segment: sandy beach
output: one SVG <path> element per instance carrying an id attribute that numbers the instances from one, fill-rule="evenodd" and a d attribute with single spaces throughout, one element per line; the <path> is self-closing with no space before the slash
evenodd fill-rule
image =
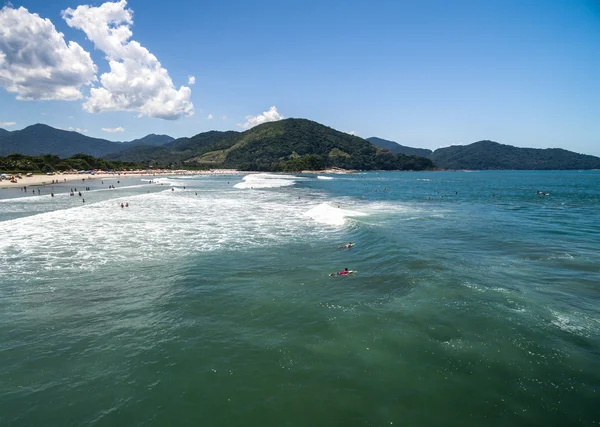
<path id="1" fill-rule="evenodd" d="M 45 174 L 35 174 L 31 176 L 23 175 L 23 178 L 18 178 L 16 184 L 6 179 L 0 181 L 0 189 L 14 188 L 34 186 L 43 186 L 75 181 L 84 181 L 103 179 L 137 177 L 167 176 L 182 175 L 230 175 L 243 173 L 233 169 L 216 169 L 214 170 L 197 171 L 185 170 L 158 170 L 150 172 L 146 171 L 126 171 L 110 173 L 81 174 L 69 173 L 49 175 Z"/>

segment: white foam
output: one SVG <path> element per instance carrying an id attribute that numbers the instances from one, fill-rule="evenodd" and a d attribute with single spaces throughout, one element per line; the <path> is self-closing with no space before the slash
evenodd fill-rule
<path id="1" fill-rule="evenodd" d="M 251 174 L 243 177 L 241 182 L 234 185 L 235 188 L 242 189 L 253 189 L 276 188 L 294 185 L 299 178 L 291 175 L 281 175 L 260 173 L 258 174 Z"/>
<path id="2" fill-rule="evenodd" d="M 593 335 L 598 333 L 598 327 L 600 324 L 600 319 L 584 315 L 578 312 L 566 313 L 561 313 L 551 309 L 550 311 L 553 317 L 551 321 L 552 324 L 562 330 L 569 333 L 585 337 L 590 337 Z"/>
<path id="3" fill-rule="evenodd" d="M 314 207 L 305 213 L 305 215 L 311 218 L 315 221 L 319 223 L 335 226 L 340 226 L 345 224 L 348 217 L 353 217 L 366 216 L 367 214 L 360 212 L 338 208 L 330 205 L 329 203 L 325 202 Z"/>
<path id="4" fill-rule="evenodd" d="M 317 179 L 326 180 L 331 180 L 335 179 L 333 177 L 323 176 L 317 176 Z"/>
<path id="5" fill-rule="evenodd" d="M 306 202 L 287 192 L 262 191 L 258 192 L 235 191 L 194 193 L 172 190 L 167 187 L 163 191 L 133 195 L 114 193 L 114 199 L 82 204 L 79 197 L 62 196 L 62 203 L 55 199 L 46 199 L 46 207 L 54 211 L 36 213 L 37 205 L 27 209 L 30 215 L 0 222 L 0 283 L 9 283 L 44 276 L 46 272 L 59 270 L 64 273 L 94 270 L 111 263 L 144 261 L 163 258 L 167 252 L 170 257 L 182 257 L 198 252 L 250 250 L 255 247 L 286 245 L 291 241 L 327 238 L 321 227 L 305 219 Z M 121 201 L 129 203 L 129 208 L 120 208 Z"/>

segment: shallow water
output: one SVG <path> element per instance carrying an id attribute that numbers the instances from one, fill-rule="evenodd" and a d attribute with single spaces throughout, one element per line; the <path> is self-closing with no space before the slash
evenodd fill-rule
<path id="1" fill-rule="evenodd" d="M 135 178 L 124 179 L 113 191 L 93 179 L 84 185 L 93 187 L 81 197 L 67 195 L 72 183 L 57 190 L 56 197 L 24 195 L 18 190 L 1 192 L 0 211 L 0 426 L 280 425 L 293 426 L 370 425 L 598 425 L 600 419 L 600 171 L 569 172 L 377 173 L 320 176 L 260 175 L 161 178 L 153 185 Z M 345 267 L 359 271 L 351 277 L 327 277 Z M 350 241 L 357 243 L 351 250 L 337 249 Z"/>

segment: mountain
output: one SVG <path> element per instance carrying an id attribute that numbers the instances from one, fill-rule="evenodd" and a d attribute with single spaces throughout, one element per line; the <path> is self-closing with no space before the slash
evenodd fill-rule
<path id="1" fill-rule="evenodd" d="M 181 163 L 188 159 L 202 155 L 213 148 L 207 149 L 220 141 L 229 139 L 239 135 L 239 132 L 233 131 L 210 131 L 202 133 L 190 138 L 185 137 L 174 140 L 162 146 L 135 146 L 131 147 L 105 155 L 104 158 L 108 160 L 113 160 L 160 164 L 165 165 Z"/>
<path id="2" fill-rule="evenodd" d="M 159 165 L 180 165 L 184 167 L 215 168 L 235 168 L 244 170 L 286 171 L 313 170 L 331 167 L 350 169 L 415 170 L 430 169 L 434 167 L 431 161 L 422 157 L 398 155 L 380 149 L 364 139 L 344 133 L 307 119 L 287 119 L 260 125 L 241 133 L 237 132 L 208 132 L 199 134 L 191 138 L 182 138 L 171 142 L 161 147 L 138 147 L 105 156 L 106 159 L 115 160 L 142 161 Z"/>
<path id="3" fill-rule="evenodd" d="M 7 131 L 0 128 L 0 156 L 5 156 L 12 153 L 17 153 L 27 155 L 55 154 L 63 158 L 79 153 L 87 154 L 98 157 L 113 152 L 122 150 L 124 146 L 129 146 L 139 144 L 159 145 L 174 140 L 170 136 L 152 134 L 140 139 L 124 143 L 111 141 L 99 138 L 94 138 L 72 131 L 66 131 L 42 124 L 36 124 L 17 131 Z"/>
<path id="4" fill-rule="evenodd" d="M 76 132 L 60 130 L 43 124 L 36 124 L 25 128 L 21 130 L 13 131 L 6 134 L 0 134 L 0 155 L 4 156 L 13 153 L 17 153 L 29 155 L 55 154 L 61 157 L 68 157 L 77 153 L 85 153 L 95 156 L 99 156 L 119 149 L 120 145 L 119 143 L 97 138 L 89 137 Z"/>
<path id="5" fill-rule="evenodd" d="M 396 154 L 414 155 L 424 157 L 430 157 L 434 151 L 428 149 L 414 148 L 401 145 L 397 142 L 375 137 L 369 137 L 371 138 L 366 138 L 366 140 L 377 146 L 388 150 Z"/>
<path id="6" fill-rule="evenodd" d="M 147 136 L 127 142 L 123 142 L 123 144 L 131 146 L 132 145 L 141 145 L 160 146 L 168 143 L 176 139 L 170 136 L 166 135 L 149 134 Z"/>
<path id="7" fill-rule="evenodd" d="M 576 169 L 600 169 L 600 158 L 594 156 L 580 154 L 557 148 L 548 149 L 520 148 L 485 140 L 462 146 L 454 146 L 437 149 L 430 158 L 439 166 L 444 169 L 461 170 L 497 170 L 501 169 L 522 170 L 553 170 Z"/>

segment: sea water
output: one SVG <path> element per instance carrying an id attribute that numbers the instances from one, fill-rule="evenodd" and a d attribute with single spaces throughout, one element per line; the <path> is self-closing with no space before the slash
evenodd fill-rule
<path id="1" fill-rule="evenodd" d="M 89 180 L 81 184 L 82 196 L 70 196 L 71 182 L 41 189 L 40 194 L 13 189 L 0 191 L 0 426 L 385 426 L 559 426 L 600 424 L 600 171 L 541 172 L 500 172 L 372 173 L 344 175 L 289 175 L 267 174 L 154 178 L 152 183 L 134 177 L 111 181 Z M 328 277 L 345 268 L 358 271 L 350 277 Z M 354 241 L 352 249 L 337 248 Z"/>

